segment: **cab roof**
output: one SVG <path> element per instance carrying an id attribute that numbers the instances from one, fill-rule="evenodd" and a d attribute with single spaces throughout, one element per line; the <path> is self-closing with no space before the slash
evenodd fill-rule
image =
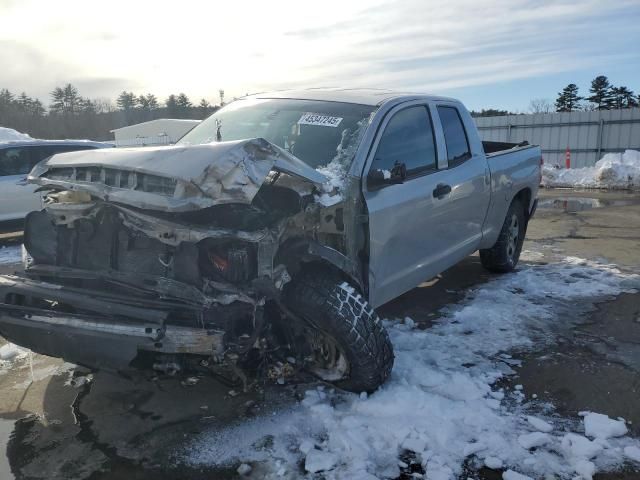
<path id="1" fill-rule="evenodd" d="M 373 106 L 379 106 L 383 103 L 389 100 L 404 100 L 423 99 L 447 101 L 457 101 L 454 99 L 445 97 L 412 92 L 395 91 L 386 89 L 362 88 L 309 88 L 311 89 L 293 90 L 287 90 L 268 92 L 250 95 L 242 98 L 249 99 L 267 99 L 271 98 L 286 99 L 292 99 L 339 102 Z"/>

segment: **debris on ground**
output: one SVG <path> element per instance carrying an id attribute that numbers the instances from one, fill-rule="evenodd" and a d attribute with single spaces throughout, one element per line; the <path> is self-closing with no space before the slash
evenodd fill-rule
<path id="1" fill-rule="evenodd" d="M 199 383 L 200 382 L 200 378 L 192 376 L 190 377 L 188 377 L 181 381 L 181 384 L 184 386 L 193 386 Z"/>

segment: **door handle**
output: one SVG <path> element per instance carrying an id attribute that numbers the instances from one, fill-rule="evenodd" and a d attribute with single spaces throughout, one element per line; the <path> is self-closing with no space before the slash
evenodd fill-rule
<path id="1" fill-rule="evenodd" d="M 450 185 L 442 184 L 438 184 L 434 190 L 433 191 L 433 197 L 436 198 L 440 199 L 449 194 L 452 190 L 451 186 Z"/>

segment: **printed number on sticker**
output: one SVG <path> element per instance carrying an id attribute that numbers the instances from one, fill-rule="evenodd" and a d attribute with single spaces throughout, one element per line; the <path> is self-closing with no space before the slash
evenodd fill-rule
<path id="1" fill-rule="evenodd" d="M 303 114 L 298 123 L 302 125 L 314 125 L 332 127 L 337 127 L 340 123 L 343 117 L 336 117 L 320 114 L 308 112 Z"/>

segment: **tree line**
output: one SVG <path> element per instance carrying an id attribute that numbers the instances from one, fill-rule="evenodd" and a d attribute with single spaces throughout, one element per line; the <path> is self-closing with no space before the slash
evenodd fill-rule
<path id="1" fill-rule="evenodd" d="M 113 140 L 111 130 L 129 125 L 160 118 L 203 119 L 220 108 L 203 98 L 195 105 L 185 93 L 171 94 L 162 102 L 153 93 L 137 94 L 125 91 L 119 94 L 114 105 L 109 99 L 90 99 L 82 96 L 76 87 L 70 84 L 53 88 L 50 94 L 50 102 L 47 107 L 39 100 L 31 97 L 24 92 L 16 94 L 5 88 L 0 89 L 0 126 L 9 127 L 28 134 L 36 138 L 88 138 L 98 140 Z M 224 103 L 224 92 L 220 90 L 220 103 Z"/>
<path id="2" fill-rule="evenodd" d="M 640 103 L 640 96 L 636 94 L 626 86 L 613 86 L 605 75 L 600 75 L 592 80 L 589 90 L 590 95 L 585 97 L 580 95 L 579 88 L 576 84 L 570 83 L 560 91 L 554 103 L 550 100 L 542 98 L 531 100 L 528 110 L 529 113 L 544 113 L 622 109 L 638 107 Z M 510 112 L 506 110 L 492 109 L 483 109 L 479 111 L 472 111 L 471 114 L 476 117 L 510 115 L 521 114 L 521 112 Z"/>

